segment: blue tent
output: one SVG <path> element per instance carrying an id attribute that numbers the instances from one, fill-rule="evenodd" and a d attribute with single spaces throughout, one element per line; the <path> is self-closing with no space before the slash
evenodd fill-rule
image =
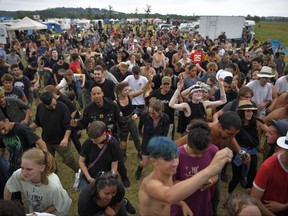
<path id="1" fill-rule="evenodd" d="M 286 54 L 287 50 L 286 52 L 286 47 L 285 46 L 281 41 L 277 40 L 273 40 L 271 41 L 273 49 L 273 53 L 275 53 L 280 44 L 281 46 L 282 44 L 282 52 Z"/>
<path id="2" fill-rule="evenodd" d="M 61 33 L 62 31 L 61 25 L 57 23 L 51 22 L 47 22 L 43 24 L 47 25 L 47 29 L 55 31 L 57 33 Z"/>

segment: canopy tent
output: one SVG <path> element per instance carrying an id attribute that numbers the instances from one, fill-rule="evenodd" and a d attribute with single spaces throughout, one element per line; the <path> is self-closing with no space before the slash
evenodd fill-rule
<path id="1" fill-rule="evenodd" d="M 282 50 L 281 51 L 286 54 L 287 50 L 286 52 L 286 48 L 284 44 L 282 44 L 284 43 L 278 40 L 272 40 L 271 42 L 273 49 L 273 53 L 275 53 L 276 52 L 278 47 L 281 46 L 282 46 Z"/>
<path id="2" fill-rule="evenodd" d="M 49 30 L 53 30 L 54 31 L 57 33 L 61 33 L 62 31 L 61 25 L 59 23 L 55 22 L 45 22 L 44 24 L 46 25 Z"/>
<path id="3" fill-rule="evenodd" d="M 7 28 L 8 31 L 15 30 L 23 31 L 24 30 L 36 30 L 47 29 L 47 26 L 39 22 L 33 20 L 28 17 L 24 17 L 23 19 L 16 23 L 11 25 L 12 26 L 8 27 Z"/>

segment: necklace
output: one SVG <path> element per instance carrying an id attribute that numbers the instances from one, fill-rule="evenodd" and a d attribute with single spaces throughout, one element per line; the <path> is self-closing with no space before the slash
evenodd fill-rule
<path id="1" fill-rule="evenodd" d="M 32 183 L 36 185 L 37 184 L 41 183 L 41 180 L 37 182 L 35 182 L 31 180 L 30 180 Z"/>

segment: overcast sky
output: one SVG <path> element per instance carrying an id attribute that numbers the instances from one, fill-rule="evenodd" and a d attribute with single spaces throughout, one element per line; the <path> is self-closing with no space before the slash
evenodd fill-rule
<path id="1" fill-rule="evenodd" d="M 39 10 L 58 7 L 80 7 L 85 8 L 89 7 L 96 8 L 103 8 L 108 9 L 108 5 L 112 6 L 114 10 L 127 13 L 134 13 L 137 7 L 139 13 L 144 13 L 144 9 L 146 5 L 150 5 L 152 9 L 152 13 L 169 14 L 194 15 L 241 15 L 245 16 L 249 14 L 252 16 L 283 16 L 288 17 L 288 0 L 231 0 L 200 0 L 196 1 L 188 0 L 118 0 L 39 0 L 0 0 L 0 10 L 16 11 L 19 10 Z"/>

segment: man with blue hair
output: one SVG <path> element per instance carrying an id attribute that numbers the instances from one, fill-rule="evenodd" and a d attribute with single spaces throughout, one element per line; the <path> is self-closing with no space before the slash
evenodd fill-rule
<path id="1" fill-rule="evenodd" d="M 231 150 L 225 148 L 216 153 L 214 158 L 208 167 L 196 174 L 192 177 L 173 185 L 173 181 L 172 177 L 176 172 L 179 161 L 178 157 L 179 153 L 177 146 L 172 140 L 166 137 L 159 136 L 153 138 L 149 141 L 147 150 L 149 154 L 150 160 L 154 167 L 152 172 L 146 177 L 142 181 L 138 194 L 140 215 L 170 215 L 170 204 L 177 204 L 181 206 L 183 211 L 183 215 L 194 215 L 187 205 L 182 200 L 189 196 L 202 186 L 210 177 L 219 174 L 226 163 L 231 161 L 233 155 Z"/>

